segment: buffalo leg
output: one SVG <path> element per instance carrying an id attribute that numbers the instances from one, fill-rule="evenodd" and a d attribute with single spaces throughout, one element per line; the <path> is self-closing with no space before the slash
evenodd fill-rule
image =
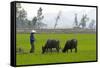
<path id="1" fill-rule="evenodd" d="M 66 48 L 64 47 L 62 51 L 64 54 L 66 52 Z"/>
<path id="2" fill-rule="evenodd" d="M 68 54 L 68 49 L 66 50 L 67 52 Z"/>
<path id="3" fill-rule="evenodd" d="M 77 48 L 75 48 L 75 52 L 77 52 Z"/>
<path id="4" fill-rule="evenodd" d="M 50 48 L 51 53 L 52 52 L 52 48 Z"/>
<path id="5" fill-rule="evenodd" d="M 72 49 L 70 49 L 71 51 L 72 53 Z"/>
<path id="6" fill-rule="evenodd" d="M 43 46 L 42 49 L 42 55 L 45 51 L 44 47 Z"/>
<path id="7" fill-rule="evenodd" d="M 49 52 L 49 48 L 47 48 L 47 52 Z"/>
<path id="8" fill-rule="evenodd" d="M 46 51 L 47 52 L 50 50 L 47 48 Z"/>
<path id="9" fill-rule="evenodd" d="M 59 52 L 59 48 L 56 48 L 57 52 Z"/>

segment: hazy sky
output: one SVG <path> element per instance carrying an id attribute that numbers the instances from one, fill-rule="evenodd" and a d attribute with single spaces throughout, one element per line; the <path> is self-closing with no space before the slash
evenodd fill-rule
<path id="1" fill-rule="evenodd" d="M 66 6 L 52 5 L 47 5 L 39 4 L 35 4 L 21 3 L 22 8 L 24 8 L 27 12 L 27 18 L 30 20 L 32 20 L 33 17 L 37 15 L 37 11 L 40 7 L 44 10 L 42 12 L 44 16 L 43 22 L 47 24 L 48 24 L 49 29 L 50 28 L 53 28 L 55 22 L 55 18 L 56 18 L 58 13 L 59 13 L 60 10 L 61 12 L 61 16 L 59 22 L 58 20 L 58 24 L 57 28 L 69 28 L 73 26 L 75 14 L 76 12 L 78 14 L 77 18 L 78 16 L 78 22 L 80 22 L 80 20 L 82 16 L 82 15 L 86 13 L 90 19 L 91 20 L 92 19 L 96 20 L 96 8 L 89 7 L 85 7 L 71 6 Z M 89 24 L 90 21 L 89 20 L 87 24 Z"/>

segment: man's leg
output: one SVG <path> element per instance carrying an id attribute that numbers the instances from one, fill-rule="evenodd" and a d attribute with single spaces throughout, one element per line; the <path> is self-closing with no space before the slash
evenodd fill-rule
<path id="1" fill-rule="evenodd" d="M 34 43 L 35 42 L 31 43 L 31 48 L 30 53 L 34 53 Z"/>

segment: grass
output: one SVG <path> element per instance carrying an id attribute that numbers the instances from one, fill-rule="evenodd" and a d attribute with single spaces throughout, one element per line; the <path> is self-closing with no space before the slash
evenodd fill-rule
<path id="1" fill-rule="evenodd" d="M 16 42 L 17 48 L 22 48 L 23 50 L 24 52 L 25 50 L 26 54 L 17 54 L 16 61 L 17 65 L 24 65 L 35 64 L 39 64 L 54 63 L 69 62 L 73 62 L 88 61 L 95 61 L 96 59 L 96 34 L 48 34 L 43 33 L 39 34 L 35 34 L 35 40 L 36 38 L 35 45 L 35 53 L 31 54 L 29 53 L 30 49 L 30 34 L 17 34 L 16 38 L 17 38 Z M 71 39 L 74 38 L 78 40 L 78 52 L 76 53 L 74 52 L 74 48 L 72 54 L 69 50 L 69 53 L 61 53 L 63 52 L 57 53 L 58 52 L 48 53 L 43 54 L 41 53 L 42 51 L 42 45 L 43 47 L 47 39 L 56 39 L 60 40 L 60 44 L 61 48 L 63 48 L 65 44 L 65 42 L 69 39 Z"/>

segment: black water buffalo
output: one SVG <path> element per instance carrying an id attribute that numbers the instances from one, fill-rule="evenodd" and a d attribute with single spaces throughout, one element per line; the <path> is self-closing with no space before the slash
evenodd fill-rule
<path id="1" fill-rule="evenodd" d="M 69 49 L 70 49 L 72 53 L 72 49 L 75 49 L 75 52 L 77 52 L 77 40 L 76 39 L 72 39 L 67 41 L 66 42 L 66 43 L 62 51 L 63 52 L 65 53 L 67 50 L 67 53 Z"/>
<path id="2" fill-rule="evenodd" d="M 57 51 L 58 53 L 60 48 L 59 45 L 59 40 L 53 40 L 49 39 L 49 41 L 48 39 L 45 45 L 46 46 L 42 46 L 42 53 L 48 52 L 50 50 L 52 53 L 52 48 L 55 48 Z"/>

